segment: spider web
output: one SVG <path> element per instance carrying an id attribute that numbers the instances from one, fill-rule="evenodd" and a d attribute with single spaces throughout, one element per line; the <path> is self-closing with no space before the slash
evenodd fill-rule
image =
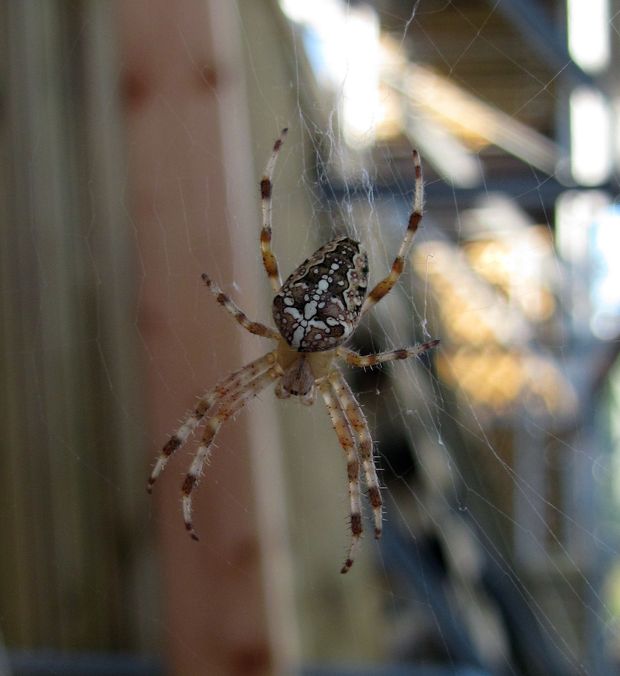
<path id="1" fill-rule="evenodd" d="M 178 137 L 190 138 L 187 169 L 173 178 L 180 199 L 171 207 L 154 199 L 149 212 L 155 244 L 135 230 L 139 283 L 136 304 L 125 317 L 110 315 L 103 286 L 116 283 L 117 263 L 101 268 L 100 248 L 108 242 L 95 230 L 102 210 L 93 198 L 90 228 L 68 234 L 81 259 L 75 275 L 92 278 L 97 331 L 80 333 L 72 346 L 94 358 L 107 397 L 104 409 L 121 421 L 113 439 L 120 449 L 146 445 L 154 453 L 166 440 L 155 437 L 124 369 L 109 357 L 115 339 L 153 374 L 149 387 L 167 392 L 172 403 L 189 382 L 197 394 L 207 386 L 191 348 L 197 334 L 205 337 L 200 352 L 206 362 L 234 367 L 229 346 L 211 335 L 204 308 L 213 301 L 198 281 L 204 269 L 252 318 L 270 324 L 268 283 L 258 261 L 258 212 L 245 203 L 224 218 L 236 250 L 230 267 L 210 226 L 209 201 L 221 189 L 233 205 L 238 186 L 255 186 L 257 171 L 237 153 L 208 176 L 195 176 L 192 161 L 210 150 L 199 129 L 219 124 L 224 151 L 238 143 L 251 151 L 260 167 L 282 126 L 291 128 L 275 172 L 273 240 L 283 278 L 330 237 L 346 234 L 362 242 L 369 254 L 372 285 L 387 274 L 402 238 L 413 198 L 412 145 L 421 149 L 426 181 L 426 214 L 399 284 L 360 325 L 351 345 L 362 354 L 388 350 L 439 337 L 443 343 L 426 359 L 402 361 L 374 370 L 344 370 L 368 417 L 384 488 L 385 534 L 381 544 L 372 541 L 366 504 L 366 535 L 356 564 L 347 576 L 337 576 L 348 542 L 346 469 L 321 402 L 310 408 L 263 393 L 240 414 L 263 429 L 253 467 L 263 491 L 261 508 L 287 532 L 287 560 L 276 570 L 279 601 L 288 607 L 276 623 L 283 651 L 313 675 L 323 668 L 377 665 L 378 673 L 388 673 L 388 665 L 437 664 L 456 674 L 611 674 L 620 650 L 617 525 L 618 373 L 614 365 L 618 308 L 614 229 L 618 227 L 610 184 L 589 194 L 566 187 L 568 170 L 561 162 L 549 173 L 548 110 L 562 109 L 564 92 L 554 85 L 570 71 L 570 64 L 544 60 L 500 11 L 506 3 L 405 2 L 324 4 L 328 27 L 339 38 L 345 29 L 336 20 L 359 20 L 362 30 L 381 30 L 410 80 L 390 78 L 378 101 L 391 110 L 391 126 L 358 118 L 345 130 L 346 111 L 370 109 L 378 103 L 354 97 L 375 82 L 369 65 L 355 91 L 349 88 L 353 63 L 330 53 L 341 70 L 330 74 L 303 9 L 288 1 L 265 12 L 264 3 L 244 3 L 232 16 L 212 2 L 212 19 L 232 21 L 226 28 L 239 34 L 245 65 L 246 98 L 227 100 L 207 68 L 201 76 L 230 118 L 178 120 L 174 96 L 157 100 L 178 132 L 165 147 L 172 157 Z M 138 630 L 121 629 L 94 647 L 158 649 L 163 634 L 195 653 L 199 651 L 152 600 L 159 581 L 142 539 L 163 520 L 183 529 L 175 495 L 170 512 L 154 510 L 141 521 L 136 495 L 142 496 L 145 464 L 120 454 L 115 469 L 109 463 L 110 432 L 94 422 L 95 453 L 87 456 L 63 418 L 45 427 L 56 459 L 48 473 L 57 480 L 66 473 L 93 495 L 116 496 L 123 524 L 107 525 L 118 537 L 113 555 L 121 562 L 124 538 L 141 541 L 126 586 L 115 590 L 120 601 L 112 616 L 138 618 Z M 217 441 L 215 458 L 202 487 L 226 507 L 246 512 L 251 523 L 256 506 L 246 487 L 218 474 L 217 454 L 247 460 L 227 431 Z M 10 354 L 26 355 L 28 373 L 38 382 L 38 365 L 63 332 Z M 99 607 L 113 595 L 94 574 L 81 580 L 82 594 Z M 119 196 L 117 223 L 130 218 L 130 179 L 115 175 Z M 464 120 L 480 115 L 493 139 L 447 115 L 450 106 L 462 106 Z M 196 58 L 189 25 L 177 24 L 176 37 L 192 66 Z M 176 355 L 159 351 L 151 336 L 170 327 Z M 199 546 L 225 570 L 233 566 L 206 536 Z M 46 244 L 28 242 L 53 288 L 57 280 L 45 266 Z M 141 84 L 123 80 L 128 106 L 140 107 Z M 191 223 L 198 208 L 205 229 L 197 235 L 188 224 L 170 236 L 171 222 Z M 147 167 L 151 182 L 170 180 L 160 159 Z M 187 402 L 153 413 L 172 424 Z M 189 457 L 185 451 L 170 472 L 175 489 Z M 44 557 L 62 569 L 63 551 L 58 543 Z M 152 275 L 157 276 L 157 304 L 144 297 Z M 183 201 L 192 190 L 206 195 L 201 208 Z M 85 402 L 74 401 L 75 417 L 93 418 Z M 262 347 L 250 337 L 242 350 L 253 358 Z M 99 329 L 107 322 L 123 327 L 113 339 Z M 216 46 L 225 57 L 229 34 L 223 29 Z M 356 51 L 357 60 L 369 58 L 369 40 Z M 434 86 L 439 113 L 424 92 Z M 55 526 L 61 533 L 66 510 L 59 510 Z M 97 102 L 106 114 L 114 105 L 108 99 Z M 127 176 L 136 159 L 128 148 Z M 88 36 L 92 17 L 78 28 Z M 550 17 L 556 5 L 541 2 Z M 170 261 L 188 261 L 180 271 Z M 250 242 L 248 223 L 257 224 Z M 64 311 L 50 303 L 47 313 Z"/>
<path id="2" fill-rule="evenodd" d="M 482 177 L 477 184 L 468 173 L 445 182 L 445 168 L 428 160 L 430 126 L 423 127 L 425 100 L 413 100 L 405 116 L 408 139 L 375 141 L 374 150 L 350 147 L 343 124 L 353 72 L 349 61 L 329 88 L 308 44 L 307 26 L 289 25 L 292 65 L 287 71 L 295 101 L 292 116 L 273 103 L 278 84 L 262 75 L 272 55 L 248 37 L 248 27 L 260 19 L 248 9 L 243 19 L 249 90 L 256 92 L 273 139 L 284 125 L 292 127 L 276 171 L 274 193 L 274 244 L 284 276 L 323 242 L 343 232 L 364 243 L 369 253 L 372 282 L 387 272 L 400 242 L 412 201 L 413 177 L 410 145 L 421 144 L 426 170 L 427 212 L 405 272 L 394 292 L 376 307 L 354 337 L 354 347 L 364 353 L 386 350 L 439 336 L 444 341 L 430 361 L 401 362 L 381 370 L 347 373 L 369 419 L 385 488 L 386 534 L 380 546 L 366 538 L 355 571 L 359 577 L 334 593 L 335 582 L 320 570 L 336 570 L 347 542 L 345 477 L 341 459 L 323 457 L 339 449 L 319 403 L 310 410 L 280 401 L 274 419 L 286 457 L 282 464 L 294 564 L 291 575 L 298 605 L 298 653 L 303 663 L 320 665 L 368 661 L 432 663 L 496 673 L 606 673 L 617 641 L 612 581 L 617 550 L 612 529 L 604 525 L 613 501 L 598 499 L 609 492 L 609 444 L 595 436 L 594 426 L 604 426 L 602 409 L 587 402 L 587 375 L 575 362 L 577 351 L 569 286 L 570 273 L 552 245 L 558 229 L 546 176 L 536 164 L 527 162 L 516 179 L 494 179 L 503 159 L 472 133 L 463 143 Z M 512 64 L 525 85 L 505 100 L 504 123 L 524 120 L 535 127 L 549 96 L 549 84 L 561 75 L 561 68 L 546 73 L 496 35 L 498 4 L 480 3 L 475 14 L 452 5 L 420 2 L 400 16 L 386 14 L 394 45 L 412 50 L 412 62 L 429 60 L 462 90 L 485 99 L 471 83 L 469 52 Z M 237 270 L 227 270 L 211 259 L 209 271 L 246 308 L 251 281 Z M 480 249 L 495 244 L 496 268 L 509 255 L 509 280 L 495 278 Z M 466 37 L 456 51 L 437 28 L 445 13 Z M 242 503 L 247 499 L 214 476 L 209 480 L 223 501 Z M 266 393 L 249 405 L 247 415 L 262 415 L 272 394 Z M 243 240 L 247 225 L 237 216 L 228 223 L 234 239 Z M 343 605 L 339 612 L 319 601 L 333 592 Z M 345 4 L 343 14 L 351 21 L 359 7 Z M 186 368 L 199 388 L 203 386 L 189 359 Z M 269 152 L 250 141 L 260 162 Z M 411 72 L 421 88 L 429 73 Z M 242 168 L 237 167 L 226 180 L 233 187 Z M 218 360 L 220 347 L 211 342 L 209 353 Z M 332 629 L 339 638 L 337 644 L 324 640 Z M 318 75 L 314 86 L 307 78 L 313 67 Z M 181 243 L 192 256 L 194 242 Z M 269 316 L 265 298 L 263 304 L 262 322 Z M 516 131 L 529 143 L 524 125 Z M 529 274 L 532 255 L 539 267 Z M 482 326 L 473 337 L 467 326 Z"/>
<path id="3" fill-rule="evenodd" d="M 507 166 L 505 182 L 492 180 L 495 155 L 469 138 L 470 153 L 485 175 L 473 192 L 456 178 L 442 190 L 442 168 L 427 161 L 427 212 L 410 261 L 410 267 L 391 296 L 382 301 L 355 336 L 354 346 L 362 352 L 381 351 L 440 336 L 444 341 L 431 369 L 429 363 L 398 363 L 380 372 L 349 373 L 374 433 L 385 485 L 387 542 L 374 550 L 383 586 L 364 590 L 386 613 L 391 654 L 406 659 L 472 666 L 495 673 L 607 673 L 616 650 L 615 542 L 613 522 L 612 438 L 595 430 L 606 427 L 606 409 L 613 403 L 588 372 L 595 360 L 575 364 L 583 350 L 599 350 L 600 359 L 611 347 L 591 336 L 589 346 L 579 345 L 588 318 L 574 306 L 580 302 L 568 289 L 582 270 L 561 246 L 562 192 L 571 192 L 559 184 L 557 200 L 549 199 L 549 180 L 533 159 L 513 181 Z M 402 235 L 411 204 L 413 181 L 405 143 L 376 141 L 374 152 L 350 152 L 342 129 L 348 77 L 356 77 L 351 68 L 336 87 L 329 111 L 308 110 L 306 82 L 298 81 L 297 142 L 309 146 L 316 161 L 299 179 L 325 240 L 345 231 L 368 248 L 375 281 L 388 270 Z M 461 87 L 472 89 L 469 56 L 472 50 L 512 64 L 526 84 L 508 98 L 507 118 L 537 124 L 543 107 L 561 93 L 547 91 L 562 70 L 551 70 L 545 80 L 541 68 L 498 34 L 498 3 L 480 3 L 477 13 L 465 12 L 452 4 L 422 3 L 411 5 L 411 15 L 382 17 L 398 46 L 411 42 L 413 55 L 428 59 Z M 493 245 L 512 253 L 510 280 L 507 284 L 476 255 Z M 442 14 L 461 22 L 461 51 L 445 42 L 436 28 Z M 299 67 L 311 37 L 292 28 Z M 449 324 L 489 323 L 477 336 Z M 424 145 L 423 128 L 412 125 L 408 143 Z M 538 292 L 527 282 L 532 267 L 537 267 Z M 352 652 L 344 648 L 337 655 L 351 660 L 360 655 L 358 647 Z M 364 633 L 352 607 L 349 622 Z M 460 303 L 454 314 L 441 304 Z M 350 20 L 357 8 L 349 5 L 344 12 Z M 551 179 L 566 182 L 560 169 Z M 468 346 L 449 345 L 460 337 Z M 554 310 L 541 309 L 553 298 Z M 369 639 L 369 656 L 377 645 Z M 316 661 L 326 658 L 318 647 Z"/>

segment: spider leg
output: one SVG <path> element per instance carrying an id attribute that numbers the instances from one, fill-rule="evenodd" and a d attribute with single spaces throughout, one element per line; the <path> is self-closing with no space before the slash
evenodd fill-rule
<path id="1" fill-rule="evenodd" d="M 337 355 L 349 365 L 357 367 L 371 367 L 381 363 L 418 356 L 438 345 L 441 341 L 437 339 L 431 341 L 425 342 L 412 347 L 403 348 L 375 354 L 365 355 L 361 355 L 353 351 L 343 347 L 337 348 Z"/>
<path id="2" fill-rule="evenodd" d="M 223 379 L 204 395 L 198 402 L 194 410 L 186 418 L 180 427 L 171 437 L 162 450 L 148 479 L 147 490 L 151 494 L 153 485 L 176 450 L 180 448 L 194 431 L 210 408 L 218 401 L 237 392 L 242 389 L 275 362 L 275 352 L 270 352 L 257 359 Z"/>
<path id="3" fill-rule="evenodd" d="M 349 386 L 340 371 L 334 369 L 329 376 L 335 395 L 345 415 L 358 438 L 360 455 L 362 462 L 369 499 L 373 512 L 376 539 L 381 538 L 382 528 L 382 501 L 375 463 L 373 457 L 373 444 L 367 421 L 361 408 Z"/>
<path id="4" fill-rule="evenodd" d="M 217 411 L 207 419 L 204 434 L 188 472 L 182 485 L 182 507 L 185 526 L 190 535 L 195 540 L 199 540 L 192 525 L 192 492 L 197 485 L 202 474 L 203 468 L 210 456 L 212 443 L 221 425 L 244 406 L 248 401 L 254 397 L 281 375 L 281 369 L 277 366 L 273 366 L 267 370 L 246 383 L 235 391 L 223 396 L 217 404 Z"/>
<path id="5" fill-rule="evenodd" d="M 287 133 L 288 129 L 284 128 L 273 146 L 272 154 L 267 164 L 260 185 L 261 202 L 262 210 L 262 228 L 260 238 L 260 245 L 262 254 L 263 264 L 273 290 L 277 292 L 281 286 L 277 260 L 271 248 L 272 228 L 272 181 L 274 169 L 279 152 Z"/>
<path id="6" fill-rule="evenodd" d="M 350 523 L 352 534 L 352 539 L 346 560 L 340 572 L 346 574 L 352 566 L 355 559 L 355 555 L 360 542 L 363 530 L 361 508 L 360 464 L 356 442 L 349 423 L 340 403 L 334 394 L 331 383 L 325 378 L 318 385 L 331 419 L 333 426 L 346 457 L 347 465 L 348 487 L 350 506 Z"/>
<path id="7" fill-rule="evenodd" d="M 405 261 L 423 215 L 423 207 L 424 193 L 422 171 L 419 153 L 414 149 L 413 158 L 415 170 L 415 183 L 413 207 L 408 222 L 408 226 L 398 252 L 388 276 L 382 280 L 370 291 L 361 308 L 362 316 L 389 293 L 398 280 L 404 268 Z"/>
<path id="8" fill-rule="evenodd" d="M 218 285 L 210 279 L 206 273 L 202 273 L 202 278 L 206 285 L 216 298 L 217 302 L 244 328 L 252 334 L 277 340 L 280 334 L 275 330 L 259 322 L 253 322 L 245 314 L 226 294 L 222 292 Z"/>

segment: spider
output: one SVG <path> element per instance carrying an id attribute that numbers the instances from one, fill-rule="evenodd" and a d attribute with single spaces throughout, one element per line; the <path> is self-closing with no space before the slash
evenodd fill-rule
<path id="1" fill-rule="evenodd" d="M 277 158 L 287 133 L 285 128 L 274 145 L 260 184 L 262 223 L 260 243 L 264 268 L 275 294 L 272 309 L 277 331 L 259 322 L 253 321 L 204 273 L 201 277 L 219 303 L 241 326 L 252 334 L 277 341 L 276 348 L 221 380 L 204 395 L 161 451 L 148 480 L 148 493 L 170 458 L 204 420 L 204 433 L 182 486 L 182 509 L 185 527 L 193 539 L 198 540 L 192 521 L 192 496 L 210 456 L 212 444 L 221 425 L 270 384 L 276 383 L 275 393 L 278 398 L 298 397 L 304 405 L 312 405 L 317 388 L 326 405 L 333 427 L 346 457 L 349 494 L 351 541 L 341 573 L 347 573 L 353 564 L 363 531 L 360 474 L 363 469 L 369 502 L 373 513 L 375 538 L 380 538 L 382 530 L 382 501 L 373 454 L 373 444 L 367 421 L 358 402 L 336 364 L 339 359 L 353 367 L 371 367 L 382 363 L 416 356 L 438 345 L 438 339 L 413 346 L 370 355 L 361 355 L 344 346 L 365 314 L 391 291 L 402 273 L 405 261 L 423 214 L 423 183 L 419 154 L 414 149 L 415 185 L 413 205 L 406 231 L 390 272 L 366 295 L 368 280 L 367 256 L 360 243 L 343 235 L 331 240 L 295 269 L 282 285 L 277 261 L 271 247 L 272 231 L 272 178 Z"/>

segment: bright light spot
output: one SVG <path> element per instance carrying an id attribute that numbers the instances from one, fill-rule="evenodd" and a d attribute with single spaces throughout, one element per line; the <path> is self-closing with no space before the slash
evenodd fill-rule
<path id="1" fill-rule="evenodd" d="M 585 71 L 597 74 L 609 65 L 610 57 L 609 22 L 608 0 L 567 0 L 568 45 L 570 54 L 574 61 Z"/>
<path id="2" fill-rule="evenodd" d="M 379 113 L 379 70 L 380 66 L 379 25 L 376 13 L 370 7 L 363 6 L 350 10 L 341 40 L 341 44 L 347 66 L 347 71 L 343 84 L 342 114 L 345 140 L 350 147 L 367 147 L 374 143 Z"/>
<path id="3" fill-rule="evenodd" d="M 592 332 L 601 339 L 614 339 L 620 335 L 620 210 L 613 205 L 598 217 L 591 230 L 593 261 L 591 300 L 593 314 L 590 324 Z"/>
<path id="4" fill-rule="evenodd" d="M 320 84 L 324 86 L 340 86 L 346 72 L 346 61 L 343 57 L 342 44 L 342 31 L 346 18 L 346 12 L 341 0 L 316 0 L 311 3 L 306 0 L 280 0 L 280 6 L 285 14 L 302 28 L 303 41 L 312 69 Z"/>
<path id="5" fill-rule="evenodd" d="M 616 339 L 620 334 L 620 206 L 610 203 L 610 198 L 601 191 L 572 191 L 564 194 L 558 199 L 556 220 L 557 244 L 560 253 L 569 266 L 570 304 L 575 330 L 582 335 L 584 327 L 588 327 L 592 334 L 602 340 Z"/>
<path id="6" fill-rule="evenodd" d="M 608 103 L 601 92 L 587 87 L 578 87 L 570 94 L 571 136 L 571 171 L 576 182 L 582 185 L 593 186 L 604 182 L 610 177 L 612 158 L 611 115 Z"/>
<path id="7" fill-rule="evenodd" d="M 317 11 L 317 5 L 321 5 L 320 0 L 318 0 L 314 3 L 308 3 L 307 0 L 280 0 L 280 6 L 283 12 L 293 21 L 299 23 L 305 23 L 310 22 Z"/>
<path id="8" fill-rule="evenodd" d="M 560 255 L 573 267 L 577 268 L 580 274 L 586 274 L 589 257 L 589 229 L 591 224 L 600 212 L 608 208 L 610 203 L 608 196 L 604 192 L 594 190 L 582 191 L 572 190 L 565 192 L 558 197 L 556 204 L 556 242 Z M 579 285 L 583 290 L 583 280 L 579 279 Z"/>
<path id="9" fill-rule="evenodd" d="M 280 0 L 280 5 L 287 16 L 305 29 L 304 41 L 310 62 L 317 78 L 324 85 L 329 85 L 336 93 L 341 106 L 343 132 L 346 143 L 352 147 L 361 148 L 373 145 L 382 112 L 379 95 L 381 55 L 379 22 L 375 11 L 367 5 L 348 6 L 340 0 L 317 0 L 311 3 L 306 0 Z"/>

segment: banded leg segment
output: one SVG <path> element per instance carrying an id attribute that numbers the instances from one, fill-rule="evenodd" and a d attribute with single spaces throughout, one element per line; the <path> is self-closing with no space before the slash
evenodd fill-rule
<path id="1" fill-rule="evenodd" d="M 243 407 L 247 402 L 258 394 L 281 375 L 281 371 L 278 366 L 273 366 L 266 371 L 258 375 L 243 386 L 237 388 L 218 402 L 216 412 L 207 419 L 204 434 L 182 486 L 182 507 L 185 526 L 190 535 L 195 540 L 199 540 L 192 525 L 192 492 L 197 485 L 202 474 L 204 466 L 210 456 L 212 443 L 221 425 Z"/>
<path id="2" fill-rule="evenodd" d="M 333 394 L 331 383 L 326 379 L 318 385 L 331 419 L 331 421 L 345 455 L 347 464 L 348 488 L 350 507 L 350 523 L 352 535 L 351 543 L 346 560 L 340 572 L 347 573 L 354 563 L 355 557 L 363 533 L 362 518 L 360 478 L 360 465 L 356 442 L 349 423 L 340 404 Z"/>
<path id="3" fill-rule="evenodd" d="M 413 159 L 415 170 L 415 182 L 413 208 L 408 221 L 408 226 L 398 252 L 388 276 L 379 282 L 370 292 L 362 305 L 361 314 L 364 314 L 389 293 L 398 280 L 404 268 L 405 260 L 409 252 L 423 214 L 424 190 L 421 163 L 418 151 L 413 150 Z"/>
<path id="4" fill-rule="evenodd" d="M 383 363 L 395 360 L 405 359 L 418 356 L 423 353 L 433 348 L 439 344 L 440 340 L 436 339 L 413 346 L 375 354 L 365 355 L 361 355 L 353 351 L 343 347 L 337 348 L 337 355 L 341 358 L 348 364 L 355 367 L 371 367 Z"/>
<path id="5" fill-rule="evenodd" d="M 364 471 L 368 496 L 373 512 L 375 531 L 375 538 L 380 539 L 382 531 L 382 501 L 376 469 L 373 457 L 373 444 L 367 421 L 361 408 L 344 377 L 339 371 L 335 370 L 330 373 L 329 378 L 337 399 L 346 417 L 357 437 L 359 444 L 359 451 Z"/>
<path id="6" fill-rule="evenodd" d="M 280 334 L 275 330 L 259 322 L 251 321 L 247 316 L 226 294 L 222 292 L 219 286 L 209 278 L 207 274 L 203 272 L 202 278 L 206 285 L 216 298 L 217 302 L 244 328 L 252 334 L 277 340 Z"/>
<path id="7" fill-rule="evenodd" d="M 246 365 L 219 382 L 200 399 L 191 414 L 187 416 L 180 428 L 173 434 L 162 450 L 148 479 L 147 490 L 151 494 L 153 485 L 165 467 L 170 458 L 186 441 L 194 431 L 210 408 L 223 398 L 237 393 L 260 374 L 275 363 L 276 354 L 274 350 Z"/>
<path id="8" fill-rule="evenodd" d="M 260 187 L 262 214 L 262 228 L 260 238 L 260 242 L 263 264 L 273 290 L 277 292 L 281 286 L 277 260 L 271 247 L 272 229 L 272 182 L 275 165 L 281 147 L 285 139 L 288 130 L 286 127 L 274 144 L 272 154 L 266 166 L 261 180 Z"/>

